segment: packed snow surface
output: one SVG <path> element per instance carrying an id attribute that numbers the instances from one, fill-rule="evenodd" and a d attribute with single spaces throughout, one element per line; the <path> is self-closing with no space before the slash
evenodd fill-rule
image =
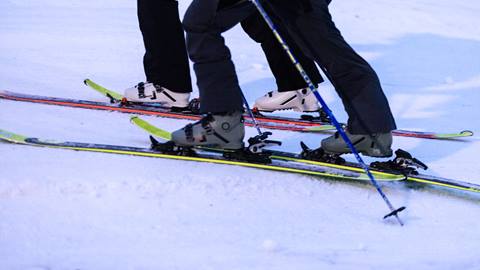
<path id="1" fill-rule="evenodd" d="M 429 188 L 412 188 L 402 183 L 382 185 L 394 205 L 408 207 L 401 215 L 406 225 L 400 228 L 394 220 L 381 220 L 388 209 L 370 184 L 338 181 L 231 166 L 30 147 L 0 143 L 0 269 L 16 270 L 99 269 L 451 269 L 480 269 L 480 196 Z M 366 1 L 344 0 L 331 3 L 331 11 L 338 26 L 352 46 L 371 63 L 379 75 L 400 128 L 430 131 L 457 132 L 466 129 L 479 133 L 480 99 L 480 2 L 471 0 L 376 0 Z M 103 97 L 83 86 L 82 80 L 87 77 L 120 91 L 144 79 L 142 63 L 143 45 L 137 22 L 135 1 L 119 0 L 92 1 L 24 0 L 2 0 L 0 4 L 0 89 L 44 95 L 102 101 Z M 0 128 L 42 138 L 146 147 L 149 143 L 145 133 L 131 125 L 127 114 L 50 106 L 0 100 Z M 438 141 L 395 137 L 394 146 L 411 152 L 430 166 L 429 174 L 480 184 L 478 157 L 480 141 L 475 137 L 457 141 Z M 224 35 L 232 51 L 242 88 L 250 101 L 276 87 L 261 48 L 236 27 Z M 282 149 L 299 152 L 299 141 L 304 141 L 315 148 L 327 134 L 304 134 L 274 131 L 274 138 L 284 141 Z M 320 91 L 341 121 L 347 120 L 343 108 L 331 85 L 323 84 Z M 146 117 L 149 121 L 170 130 L 182 127 L 187 121 Z M 180 10 L 182 16 L 190 1 L 181 1 Z M 255 135 L 255 129 L 248 129 L 248 135 Z"/>

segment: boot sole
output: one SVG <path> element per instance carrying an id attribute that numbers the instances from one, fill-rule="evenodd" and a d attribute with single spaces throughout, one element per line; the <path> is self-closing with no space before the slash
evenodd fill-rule
<path id="1" fill-rule="evenodd" d="M 391 149 L 390 152 L 385 154 L 377 155 L 373 153 L 366 151 L 359 151 L 360 154 L 370 157 L 381 158 L 386 158 L 391 157 L 393 156 L 393 152 Z M 337 152 L 329 151 L 324 149 L 326 153 L 331 154 L 337 155 L 348 154 L 352 154 L 352 153 L 349 148 L 347 151 Z"/>

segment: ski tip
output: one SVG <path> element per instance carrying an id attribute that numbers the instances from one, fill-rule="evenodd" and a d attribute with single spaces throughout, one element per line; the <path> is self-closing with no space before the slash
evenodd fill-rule
<path id="1" fill-rule="evenodd" d="M 87 85 L 88 85 L 88 84 L 90 81 L 91 80 L 87 78 L 83 80 L 84 84 Z"/>
<path id="2" fill-rule="evenodd" d="M 138 119 L 141 119 L 137 116 L 131 116 L 130 118 L 130 122 L 134 122 Z"/>
<path id="3" fill-rule="evenodd" d="M 16 143 L 22 143 L 28 137 L 18 134 L 5 130 L 0 129 L 0 140 Z"/>
<path id="4" fill-rule="evenodd" d="M 472 131 L 468 130 L 464 130 L 460 132 L 455 134 L 439 134 L 434 138 L 439 139 L 455 139 L 469 137 L 473 136 L 474 134 Z"/>

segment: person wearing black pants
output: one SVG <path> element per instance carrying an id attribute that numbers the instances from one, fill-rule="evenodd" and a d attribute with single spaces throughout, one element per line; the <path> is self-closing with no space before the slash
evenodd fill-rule
<path id="1" fill-rule="evenodd" d="M 327 70 L 349 116 L 347 134 L 361 153 L 376 157 L 391 156 L 392 130 L 397 128 L 387 100 L 380 85 L 378 77 L 369 64 L 350 47 L 334 24 L 328 8 L 329 0 L 271 0 L 266 1 L 281 21 L 295 42 L 308 57 Z M 208 122 L 210 127 L 222 127 L 221 121 L 230 121 L 229 125 L 238 120 L 237 116 L 242 104 L 241 93 L 229 51 L 224 42 L 221 33 L 231 28 L 239 22 L 257 12 L 253 4 L 245 0 L 227 9 L 216 9 L 223 0 L 193 0 L 185 15 L 183 22 L 187 35 L 187 46 L 190 58 L 193 62 L 202 101 L 202 110 L 214 115 L 201 124 L 174 132 L 174 142 L 183 145 L 195 145 L 208 144 L 208 134 L 203 127 Z M 321 141 L 322 147 L 328 152 L 339 154 L 351 152 L 340 136 L 335 135 Z M 215 115 L 221 116 L 219 121 L 215 121 Z M 237 140 L 241 137 L 231 136 Z M 224 117 L 230 115 L 230 119 Z"/>
<path id="2" fill-rule="evenodd" d="M 167 88 L 176 92 L 185 93 L 191 92 L 192 88 L 188 57 L 186 51 L 184 32 L 179 17 L 178 2 L 171 0 L 137 0 L 137 9 L 139 24 L 143 39 L 146 51 L 143 60 L 146 77 L 147 81 L 157 83 Z"/>
<path id="3" fill-rule="evenodd" d="M 147 83 L 142 83 L 125 91 L 127 99 L 132 101 L 161 103 L 169 107 L 186 107 L 192 87 L 188 58 L 185 45 L 184 32 L 179 17 L 178 2 L 174 0 L 137 0 L 137 7 L 139 23 L 146 51 L 143 60 Z M 295 97 L 298 89 L 307 87 L 302 78 L 289 63 L 289 59 L 284 53 L 265 23 L 258 14 L 253 14 L 242 21 L 242 27 L 249 36 L 261 45 L 276 80 L 279 92 L 291 91 Z M 308 58 L 295 47 L 294 49 L 299 53 L 300 60 L 316 85 L 323 81 L 313 61 Z M 296 106 L 302 109 L 306 106 L 297 106 L 298 101 L 293 100 L 286 106 Z M 226 1 L 224 6 L 218 8 L 228 8 L 231 4 Z M 304 98 L 300 91 L 297 99 Z M 318 110 L 318 105 L 317 107 L 311 110 Z M 310 100 L 314 96 L 309 96 Z"/>
<path id="4" fill-rule="evenodd" d="M 306 112 L 316 112 L 321 110 L 316 99 L 312 93 L 306 89 L 307 86 L 303 78 L 296 69 L 280 44 L 259 13 L 255 12 L 242 21 L 241 25 L 244 30 L 252 39 L 261 44 L 263 51 L 266 56 L 269 66 L 276 80 L 277 90 L 269 92 L 264 96 L 255 101 L 254 106 L 257 110 L 270 112 L 277 110 L 293 109 L 297 111 Z M 309 59 L 291 39 L 287 31 L 279 26 L 278 30 L 287 41 L 291 49 L 316 86 L 323 82 L 323 80 L 313 60 Z"/>

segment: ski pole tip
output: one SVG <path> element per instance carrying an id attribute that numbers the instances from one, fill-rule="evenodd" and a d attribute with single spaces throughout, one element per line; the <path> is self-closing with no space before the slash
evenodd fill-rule
<path id="1" fill-rule="evenodd" d="M 393 216 L 397 216 L 399 212 L 400 212 L 406 209 L 406 208 L 407 207 L 403 206 L 399 208 L 386 215 L 385 215 L 383 219 L 389 218 L 389 217 Z M 402 222 L 401 225 L 403 226 Z"/>

